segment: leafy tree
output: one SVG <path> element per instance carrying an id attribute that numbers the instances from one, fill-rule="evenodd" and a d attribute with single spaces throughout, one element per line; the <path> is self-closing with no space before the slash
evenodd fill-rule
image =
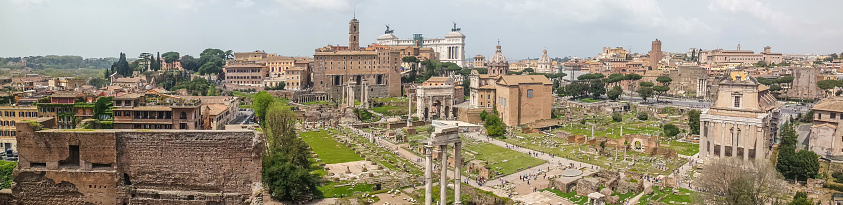
<path id="1" fill-rule="evenodd" d="M 641 87 L 652 87 L 655 85 L 651 82 L 640 82 L 639 85 Z"/>
<path id="2" fill-rule="evenodd" d="M 593 79 L 590 81 L 590 85 L 588 91 L 591 95 L 597 98 L 606 93 L 605 83 L 601 80 L 597 79 Z"/>
<path id="3" fill-rule="evenodd" d="M 180 56 L 178 52 L 171 51 L 163 54 L 162 57 L 164 58 L 164 62 L 171 66 L 168 67 L 172 67 L 172 64 L 179 60 L 179 56 Z"/>
<path id="4" fill-rule="evenodd" d="M 316 191 L 316 176 L 310 174 L 307 145 L 297 135 L 295 127 L 296 119 L 295 115 L 288 106 L 283 105 L 279 102 L 270 102 L 267 108 L 265 128 L 269 153 L 264 155 L 262 167 L 262 179 L 272 198 L 278 200 L 295 201 L 299 202 L 304 201 Z"/>
<path id="5" fill-rule="evenodd" d="M 653 90 L 659 94 L 659 96 L 663 96 L 667 93 L 666 92 L 670 90 L 671 89 L 667 86 L 655 86 L 654 85 Z M 657 103 L 659 100 L 657 95 L 657 97 Z"/>
<path id="6" fill-rule="evenodd" d="M 469 97 L 470 95 L 470 80 L 469 78 L 465 78 L 463 81 L 461 86 L 463 87 L 464 95 L 464 96 Z"/>
<path id="7" fill-rule="evenodd" d="M 17 165 L 17 162 L 0 161 L 0 189 L 6 189 L 11 187 L 11 183 L 13 180 L 13 171 Z"/>
<path id="8" fill-rule="evenodd" d="M 89 80 L 88 84 L 97 88 L 101 88 L 109 85 L 110 83 L 111 82 L 107 79 L 101 78 L 93 78 Z"/>
<path id="9" fill-rule="evenodd" d="M 533 68 L 526 68 L 521 71 L 527 73 L 531 73 L 535 72 Z"/>
<path id="10" fill-rule="evenodd" d="M 806 192 L 798 192 L 794 195 L 793 199 L 794 200 L 787 204 L 790 205 L 815 205 L 813 199 L 808 198 Z"/>
<path id="11" fill-rule="evenodd" d="M 691 132 L 691 134 L 700 134 L 700 119 L 701 111 L 697 110 L 690 110 L 688 113 L 689 119 L 688 124 L 690 128 Z"/>
<path id="12" fill-rule="evenodd" d="M 623 91 L 621 87 L 619 86 L 615 86 L 609 91 L 608 91 L 607 95 L 609 99 L 613 100 L 617 100 L 619 98 Z"/>
<path id="13" fill-rule="evenodd" d="M 200 65 L 198 60 L 193 57 L 189 55 L 186 55 L 182 56 L 180 60 L 179 60 L 183 69 L 194 72 L 197 72 L 199 69 Z"/>
<path id="14" fill-rule="evenodd" d="M 130 76 L 132 75 L 132 71 L 129 67 L 125 54 L 121 52 L 118 61 L 116 62 L 114 67 L 117 73 L 123 76 Z"/>
<path id="15" fill-rule="evenodd" d="M 638 112 L 637 118 L 640 120 L 644 121 L 648 120 L 648 114 L 645 112 Z"/>
<path id="16" fill-rule="evenodd" d="M 666 124 L 662 126 L 663 130 L 663 135 L 667 137 L 673 137 L 680 133 L 680 131 L 675 125 L 671 124 Z"/>
<path id="17" fill-rule="evenodd" d="M 664 86 L 669 86 L 669 85 L 672 81 L 672 79 L 670 77 L 666 76 L 660 76 L 658 77 L 657 77 L 656 81 L 661 83 Z"/>
<path id="18" fill-rule="evenodd" d="M 504 135 L 506 126 L 499 117 L 497 113 L 494 113 L 486 115 L 484 122 L 484 126 L 486 129 L 487 135 L 494 137 L 499 137 Z"/>
<path id="19" fill-rule="evenodd" d="M 612 116 L 612 120 L 615 122 L 621 122 L 623 120 L 623 116 L 619 113 L 613 113 Z"/>
<path id="20" fill-rule="evenodd" d="M 478 74 L 488 74 L 488 69 L 486 68 L 475 68 L 477 69 L 473 69 L 478 71 Z"/>
<path id="21" fill-rule="evenodd" d="M 643 78 L 643 76 L 633 73 L 629 73 L 631 74 L 626 74 L 625 77 L 626 80 L 630 80 L 635 81 L 639 80 Z"/>
<path id="22" fill-rule="evenodd" d="M 253 107 L 256 116 L 260 122 L 264 122 L 268 106 L 274 101 L 274 99 L 270 94 L 265 91 L 261 91 L 256 94 L 253 101 Z"/>
<path id="23" fill-rule="evenodd" d="M 771 90 L 769 91 L 779 91 L 783 90 L 783 88 L 777 84 L 773 84 L 775 85 L 771 85 L 769 89 Z"/>
<path id="24" fill-rule="evenodd" d="M 214 83 L 210 83 L 210 85 L 207 92 L 206 96 L 216 96 L 218 95 L 217 90 Z"/>
<path id="25" fill-rule="evenodd" d="M 586 84 L 576 82 L 566 85 L 564 90 L 565 94 L 565 95 L 573 97 L 578 97 L 586 94 L 590 86 Z"/>
<path id="26" fill-rule="evenodd" d="M 192 95 L 199 96 L 206 95 L 210 84 L 210 82 L 209 82 L 203 78 L 193 78 L 192 80 L 186 81 L 188 80 L 180 81 L 176 82 L 176 85 L 172 88 L 175 89 L 186 89 Z"/>
<path id="27" fill-rule="evenodd" d="M 639 88 L 637 92 L 642 99 L 646 102 L 648 98 L 652 97 L 654 94 L 654 92 L 653 88 L 649 87 L 643 87 Z"/>
<path id="28" fill-rule="evenodd" d="M 780 133 L 781 141 L 777 159 L 776 168 L 785 178 L 790 179 L 806 180 L 808 178 L 815 178 L 819 171 L 819 163 L 817 154 L 803 149 L 797 152 L 796 151 L 797 138 L 798 136 L 792 124 L 786 124 Z"/>
<path id="29" fill-rule="evenodd" d="M 596 73 L 592 74 L 591 73 L 587 74 L 584 74 L 577 77 L 578 80 L 585 81 L 595 79 L 600 79 L 606 77 L 602 74 L 600 73 Z"/>
<path id="30" fill-rule="evenodd" d="M 218 62 L 219 62 L 223 61 L 219 59 L 214 59 L 213 61 L 209 62 L 206 63 L 199 68 L 199 73 L 200 75 L 211 74 L 217 74 L 223 71 L 222 70 L 222 69 Z"/>

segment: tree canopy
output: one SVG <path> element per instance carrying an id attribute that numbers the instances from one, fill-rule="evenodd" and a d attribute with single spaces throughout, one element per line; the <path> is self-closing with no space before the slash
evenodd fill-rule
<path id="1" fill-rule="evenodd" d="M 815 178 L 819 171 L 819 166 L 818 155 L 813 152 L 803 149 L 796 151 L 797 139 L 798 136 L 792 124 L 788 124 L 784 125 L 780 132 L 781 141 L 778 153 L 776 168 L 785 178 L 790 179 L 805 180 L 809 178 Z"/>

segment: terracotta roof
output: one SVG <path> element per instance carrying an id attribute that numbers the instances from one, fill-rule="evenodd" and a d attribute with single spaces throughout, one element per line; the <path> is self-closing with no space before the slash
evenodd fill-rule
<path id="1" fill-rule="evenodd" d="M 832 111 L 839 112 L 843 112 L 843 100 L 839 99 L 827 99 L 823 100 L 812 108 L 812 109 L 817 110 Z"/>
<path id="2" fill-rule="evenodd" d="M 139 107 L 135 107 L 131 110 L 138 111 L 170 111 L 173 109 L 169 106 L 137 106 Z"/>
<path id="3" fill-rule="evenodd" d="M 220 104 L 208 104 L 210 116 L 211 115 L 219 115 L 228 109 L 228 106 L 227 106 Z"/>
<path id="4" fill-rule="evenodd" d="M 84 95 L 80 93 L 68 92 L 57 92 L 53 94 L 49 97 L 75 97 L 82 96 Z"/>
<path id="5" fill-rule="evenodd" d="M 237 97 L 231 96 L 174 96 L 177 98 L 182 98 L 186 100 L 199 100 L 203 103 L 209 104 L 212 103 L 216 104 L 217 103 L 225 103 L 233 100 Z"/>
<path id="6" fill-rule="evenodd" d="M 130 93 L 122 95 L 113 98 L 116 100 L 125 100 L 136 99 L 142 96 L 144 96 L 144 94 L 140 93 Z"/>
<path id="7" fill-rule="evenodd" d="M 507 85 L 513 85 L 533 83 L 552 84 L 544 75 L 505 75 L 498 79 L 498 84 Z"/>
<path id="8" fill-rule="evenodd" d="M 814 128 L 826 126 L 832 128 L 832 129 L 836 129 L 836 126 L 834 125 L 832 125 L 828 123 L 822 123 L 824 124 L 820 124 L 811 126 L 811 128 Z"/>

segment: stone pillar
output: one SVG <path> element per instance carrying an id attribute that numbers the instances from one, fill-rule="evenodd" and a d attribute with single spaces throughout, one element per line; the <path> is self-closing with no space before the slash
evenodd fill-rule
<path id="1" fill-rule="evenodd" d="M 409 99 L 408 106 L 408 111 L 407 122 L 407 126 L 408 128 L 412 126 L 412 95 L 411 97 L 408 93 L 408 101 Z"/>
<path id="2" fill-rule="evenodd" d="M 707 149 L 708 151 L 707 138 L 706 140 L 707 135 L 708 134 L 703 131 L 707 131 L 706 127 L 708 126 L 706 121 L 701 121 L 700 132 L 700 140 L 699 153 L 701 158 L 707 158 L 708 156 Z"/>
<path id="3" fill-rule="evenodd" d="M 719 155 L 721 159 L 725 157 L 725 132 L 726 128 L 725 126 L 725 122 L 721 122 L 721 138 L 720 145 L 721 147 Z"/>
<path id="4" fill-rule="evenodd" d="M 746 161 L 748 160 L 749 146 L 744 146 L 743 155 L 743 160 Z M 741 129 L 741 132 L 750 132 L 749 128 L 751 127 L 748 125 L 742 125 L 743 129 Z M 739 141 L 738 144 L 741 144 Z M 748 135 L 746 136 L 750 136 L 752 135 Z"/>
<path id="5" fill-rule="evenodd" d="M 455 167 L 454 172 L 455 186 L 454 194 L 455 192 L 455 198 L 454 205 L 461 205 L 460 194 L 461 196 L 461 170 L 462 166 L 461 151 L 461 142 L 456 142 L 454 146 Z"/>
<path id="6" fill-rule="evenodd" d="M 447 157 L 447 144 L 445 145 L 440 145 L 440 158 L 441 162 L 440 179 L 440 204 L 443 205 L 447 205 L 446 201 L 447 195 L 447 186 L 448 182 L 447 173 L 448 162 Z"/>
<path id="7" fill-rule="evenodd" d="M 433 171 L 432 153 L 433 151 L 432 146 L 426 145 L 424 148 L 426 158 L 425 165 L 426 165 L 425 172 L 425 204 L 428 205 L 432 205 L 432 196 L 433 192 L 432 188 L 433 178 L 432 180 L 433 175 L 432 171 Z"/>
<path id="8" fill-rule="evenodd" d="M 733 141 L 732 148 L 732 157 L 737 158 L 739 158 L 737 151 L 738 143 L 737 141 L 739 137 L 738 134 L 739 125 L 737 124 L 732 124 L 732 126 L 734 130 L 734 138 L 731 140 Z"/>
<path id="9" fill-rule="evenodd" d="M 759 161 L 765 158 L 767 156 L 762 156 L 765 154 L 761 151 L 766 149 L 766 147 L 763 140 L 766 138 L 766 134 L 763 131 L 762 127 L 758 125 L 757 125 L 753 127 L 757 128 L 756 129 L 755 138 L 756 136 L 755 151 L 755 161 Z"/>

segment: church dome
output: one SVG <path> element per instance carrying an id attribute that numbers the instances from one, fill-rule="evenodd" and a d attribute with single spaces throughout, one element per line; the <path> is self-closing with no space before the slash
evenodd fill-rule
<path id="1" fill-rule="evenodd" d="M 550 63 L 551 61 L 552 60 L 548 57 L 547 53 L 547 49 L 543 50 L 543 55 L 538 59 L 538 63 Z"/>
<path id="2" fill-rule="evenodd" d="M 501 50 L 501 46 L 498 42 L 498 44 L 496 47 L 496 51 L 494 55 L 490 58 L 489 63 L 490 64 L 504 64 L 508 63 L 508 62 L 505 56 L 502 54 Z"/>

